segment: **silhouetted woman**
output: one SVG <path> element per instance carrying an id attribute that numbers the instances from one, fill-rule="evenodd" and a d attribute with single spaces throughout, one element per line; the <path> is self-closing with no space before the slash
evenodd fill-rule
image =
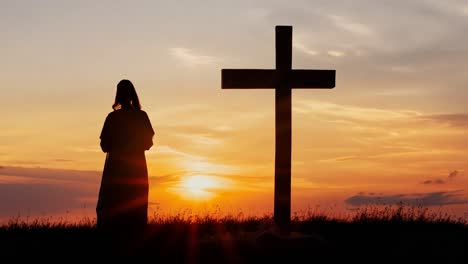
<path id="1" fill-rule="evenodd" d="M 152 147 L 154 132 L 150 121 L 146 113 L 142 109 L 135 88 L 129 80 L 121 80 L 117 86 L 115 101 L 112 107 L 115 110 L 107 115 L 100 137 L 100 145 L 103 151 L 107 153 L 96 210 L 97 214 L 97 224 L 99 228 L 116 227 L 126 229 L 140 228 L 146 226 L 147 222 L 148 194 L 148 175 L 146 161 L 144 152 Z"/>

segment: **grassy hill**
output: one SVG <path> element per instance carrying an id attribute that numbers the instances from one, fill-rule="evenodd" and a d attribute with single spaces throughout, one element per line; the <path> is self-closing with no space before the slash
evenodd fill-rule
<path id="1" fill-rule="evenodd" d="M 132 229 L 121 230 L 117 233 L 108 234 L 96 229 L 93 221 L 87 220 L 77 224 L 61 222 L 36 221 L 26 222 L 16 219 L 0 228 L 0 255 L 18 260 L 29 258 L 48 260 L 55 259 L 69 261 L 79 258 L 92 259 L 96 257 L 146 257 L 150 260 L 174 263 L 253 263 L 282 260 L 295 263 L 297 259 L 302 263 L 340 261 L 371 261 L 375 263 L 416 261 L 420 263 L 426 261 L 446 263 L 468 263 L 468 227 L 464 219 L 455 219 L 447 215 L 431 213 L 422 208 L 367 208 L 358 212 L 351 219 L 334 219 L 325 215 L 311 214 L 293 217 L 291 235 L 286 237 L 277 233 L 271 218 L 267 216 L 252 218 L 237 216 L 228 216 L 219 218 L 175 215 L 177 216 L 153 219 L 144 232 L 137 234 Z"/>

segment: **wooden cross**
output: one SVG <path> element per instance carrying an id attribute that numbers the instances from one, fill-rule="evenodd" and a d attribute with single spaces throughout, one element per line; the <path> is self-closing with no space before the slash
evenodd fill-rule
<path id="1" fill-rule="evenodd" d="M 276 69 L 222 69 L 222 89 L 258 89 L 275 88 L 275 94 L 276 121 L 275 156 L 275 174 L 274 197 L 274 219 L 276 224 L 283 230 L 289 230 L 291 213 L 291 88 L 335 88 L 335 70 L 292 70 L 292 26 L 276 26 Z"/>

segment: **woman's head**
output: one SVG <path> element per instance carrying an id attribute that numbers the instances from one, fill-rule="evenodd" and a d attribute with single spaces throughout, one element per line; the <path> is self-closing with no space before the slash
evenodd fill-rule
<path id="1" fill-rule="evenodd" d="M 133 85 L 129 80 L 124 79 L 119 82 L 117 86 L 117 90 L 116 94 L 115 101 L 112 107 L 115 111 L 116 110 L 123 107 L 129 107 L 140 110 L 141 108 L 140 102 L 135 89 Z"/>

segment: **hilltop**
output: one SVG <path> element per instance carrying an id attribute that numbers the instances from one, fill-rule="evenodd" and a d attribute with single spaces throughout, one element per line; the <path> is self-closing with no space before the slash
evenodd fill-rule
<path id="1" fill-rule="evenodd" d="M 77 258 L 112 257 L 147 257 L 151 260 L 175 263 L 250 263 L 269 260 L 304 258 L 304 262 L 341 260 L 371 261 L 377 263 L 392 261 L 407 261 L 413 259 L 419 261 L 443 261 L 443 263 L 467 263 L 468 241 L 468 227 L 462 219 L 454 219 L 446 215 L 428 215 L 426 211 L 405 210 L 401 208 L 387 210 L 364 210 L 351 219 L 336 219 L 321 215 L 311 215 L 294 218 L 292 222 L 292 233 L 288 238 L 275 232 L 271 217 L 244 218 L 239 216 L 218 218 L 208 217 L 175 217 L 153 220 L 142 234 L 138 235 L 129 230 L 123 230 L 117 235 L 112 237 L 97 230 L 92 220 L 74 224 L 33 221 L 29 223 L 18 221 L 12 221 L 0 228 L 0 247 L 2 256 L 13 257 L 18 260 L 31 257 L 38 259 L 48 260 L 56 258 L 68 261 Z M 125 235 L 124 231 L 130 231 L 130 235 Z"/>

